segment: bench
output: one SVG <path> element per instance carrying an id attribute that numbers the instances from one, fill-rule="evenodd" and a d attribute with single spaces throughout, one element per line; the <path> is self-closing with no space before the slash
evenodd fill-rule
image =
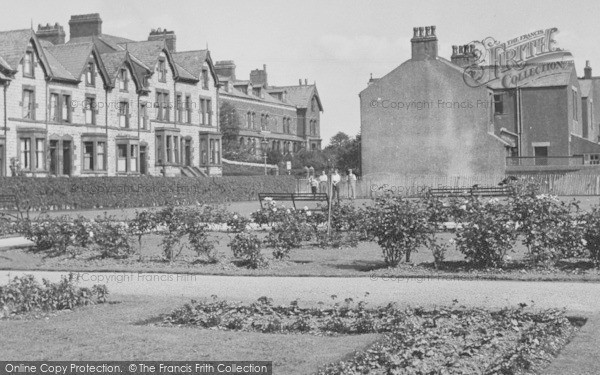
<path id="1" fill-rule="evenodd" d="M 515 195 L 515 190 L 513 186 L 502 186 L 484 187 L 474 186 L 472 187 L 457 187 L 435 188 L 430 188 L 427 192 L 429 196 L 438 197 L 463 197 L 467 196 L 490 197 L 503 197 Z"/>
<path id="2" fill-rule="evenodd" d="M 270 198 L 274 201 L 291 201 L 293 204 L 293 206 L 296 210 L 296 202 L 326 202 L 329 206 L 329 196 L 325 193 L 314 193 L 316 194 L 308 193 L 259 193 L 258 195 L 261 207 L 264 208 L 263 202 L 268 198 Z"/>

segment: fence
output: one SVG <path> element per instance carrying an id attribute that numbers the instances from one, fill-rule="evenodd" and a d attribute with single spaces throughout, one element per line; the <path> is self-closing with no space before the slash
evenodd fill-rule
<path id="1" fill-rule="evenodd" d="M 480 186 L 498 186 L 499 182 L 506 178 L 506 175 L 453 176 L 449 177 L 429 176 L 408 176 L 382 175 L 380 176 L 369 176 L 358 180 L 356 186 L 356 197 L 361 198 L 372 198 L 382 194 L 387 191 L 404 196 L 416 196 L 424 194 L 429 188 L 454 187 L 471 187 L 476 184 Z M 600 195 L 600 175 L 591 175 L 569 174 L 561 175 L 555 174 L 549 175 L 537 174 L 535 175 L 519 175 L 519 179 L 537 183 L 540 187 L 542 193 L 564 196 L 595 196 Z M 310 192 L 310 187 L 307 179 L 298 179 L 296 185 L 296 192 Z M 349 196 L 350 185 L 342 178 L 340 185 L 340 196 L 344 198 Z"/>

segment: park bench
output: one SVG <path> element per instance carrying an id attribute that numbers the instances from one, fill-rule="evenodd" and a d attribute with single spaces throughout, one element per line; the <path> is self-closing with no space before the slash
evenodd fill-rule
<path id="1" fill-rule="evenodd" d="M 475 185 L 471 187 L 455 187 L 433 188 L 428 189 L 428 196 L 439 197 L 465 197 L 469 196 L 488 197 L 503 197 L 515 195 L 515 190 L 513 186 L 492 186 L 480 187 Z"/>
<path id="2" fill-rule="evenodd" d="M 283 201 L 290 201 L 293 203 L 293 207 L 296 209 L 296 202 L 325 202 L 329 205 L 329 196 L 325 193 L 314 193 L 316 194 L 308 193 L 258 193 L 261 208 L 264 208 L 264 202 L 270 198 L 274 201 L 278 202 Z"/>

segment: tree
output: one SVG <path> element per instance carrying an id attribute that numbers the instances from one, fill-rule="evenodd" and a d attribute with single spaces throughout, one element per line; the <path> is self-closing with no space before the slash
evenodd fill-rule
<path id="1" fill-rule="evenodd" d="M 360 162 L 361 138 L 360 134 L 353 138 L 352 138 L 343 132 L 339 132 L 332 137 L 329 144 L 324 151 L 331 156 L 331 157 L 335 162 L 337 170 L 345 171 L 351 168 L 356 174 L 360 173 Z"/>
<path id="2" fill-rule="evenodd" d="M 220 107 L 220 112 L 219 119 L 221 127 L 223 150 L 223 158 L 238 161 L 254 161 L 255 158 L 252 154 L 249 146 L 241 145 L 239 141 L 239 135 L 241 127 L 241 121 L 239 115 L 234 107 L 229 102 L 223 102 Z"/>

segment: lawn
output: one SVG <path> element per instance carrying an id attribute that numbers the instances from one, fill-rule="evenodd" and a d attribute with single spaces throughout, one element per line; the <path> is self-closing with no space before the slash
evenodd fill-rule
<path id="1" fill-rule="evenodd" d="M 381 335 L 371 334 L 337 337 L 323 337 L 308 335 L 272 335 L 250 332 L 229 332 L 214 330 L 202 330 L 194 328 L 166 328 L 143 324 L 145 320 L 170 311 L 174 307 L 188 301 L 180 298 L 119 297 L 119 301 L 109 297 L 111 303 L 80 308 L 72 312 L 63 311 L 45 319 L 0 320 L 0 336 L 3 342 L 0 348 L 0 358 L 7 360 L 157 360 L 194 360 L 198 361 L 259 360 L 273 361 L 275 374 L 307 374 L 315 372 L 319 366 L 338 360 L 355 351 L 364 349 L 378 339 Z"/>
<path id="2" fill-rule="evenodd" d="M 50 270 L 73 271 L 156 272 L 223 275 L 288 276 L 377 277 L 428 277 L 480 279 L 571 281 L 600 281 L 600 271 L 589 262 L 579 261 L 564 261 L 552 269 L 526 269 L 521 261 L 527 249 L 519 243 L 510 255 L 513 259 L 505 270 L 491 270 L 471 269 L 460 252 L 451 247 L 441 268 L 437 271 L 433 266 L 433 256 L 428 249 L 422 248 L 411 256 L 411 263 L 403 263 L 394 268 L 387 268 L 383 260 L 381 250 L 376 243 L 360 242 L 356 248 L 321 248 L 314 244 L 307 244 L 297 249 L 293 249 L 289 259 L 282 261 L 271 260 L 268 267 L 256 270 L 248 269 L 235 259 L 228 245 L 232 234 L 220 232 L 212 232 L 211 237 L 218 241 L 217 248 L 221 258 L 218 263 L 208 263 L 192 251 L 185 250 L 171 263 L 165 261 L 160 247 L 161 237 L 154 235 L 144 236 L 142 244 L 143 260 L 136 254 L 126 259 L 99 258 L 97 251 L 85 250 L 74 258 L 68 255 L 52 256 L 28 250 L 12 250 L 0 252 L 0 270 Z M 440 235 L 442 241 L 447 241 L 453 236 L 447 232 Z M 270 249 L 263 249 L 265 257 L 272 257 Z M 261 236 L 266 236 L 266 232 L 259 232 Z"/>

